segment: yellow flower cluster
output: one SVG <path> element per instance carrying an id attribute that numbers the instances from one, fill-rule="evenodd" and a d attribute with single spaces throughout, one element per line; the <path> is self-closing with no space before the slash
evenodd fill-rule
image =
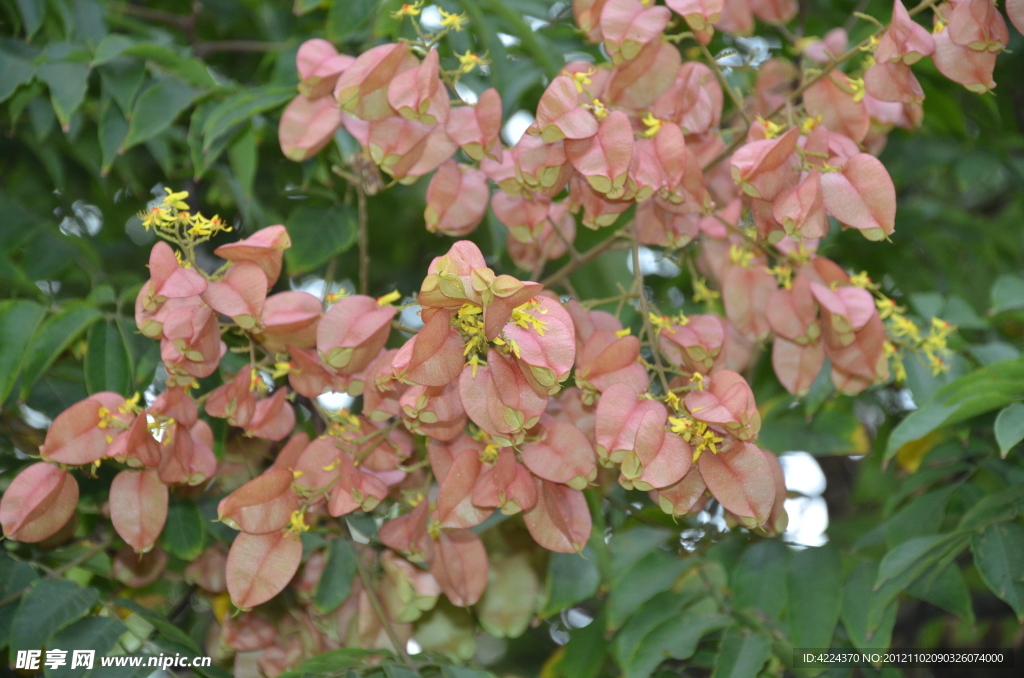
<path id="1" fill-rule="evenodd" d="M 189 206 L 185 201 L 189 194 L 185 191 L 175 192 L 168 188 L 164 188 L 167 194 L 160 203 L 147 211 L 140 212 L 138 215 L 147 231 L 152 227 L 165 238 L 179 243 L 183 239 L 188 239 L 194 242 L 203 242 L 219 232 L 229 232 L 233 229 L 224 223 L 218 215 L 208 218 L 199 213 L 192 213 Z"/>
<path id="2" fill-rule="evenodd" d="M 704 451 L 709 451 L 714 454 L 718 453 L 718 444 L 725 440 L 717 435 L 703 422 L 699 422 L 687 416 L 668 417 L 671 432 L 678 434 L 693 447 L 693 462 L 697 462 Z"/>

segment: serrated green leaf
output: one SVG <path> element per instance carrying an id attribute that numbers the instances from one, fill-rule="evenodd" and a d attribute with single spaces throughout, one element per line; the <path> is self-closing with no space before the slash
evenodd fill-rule
<path id="1" fill-rule="evenodd" d="M 78 303 L 72 303 L 48 318 L 39 328 L 32 340 L 30 348 L 24 364 L 20 392 L 21 399 L 26 399 L 37 378 L 46 371 L 61 354 L 68 349 L 93 322 L 103 316 L 94 306 Z"/>
<path id="2" fill-rule="evenodd" d="M 1024 526 L 1017 522 L 1007 522 L 990 525 L 982 532 L 972 537 L 971 546 L 978 570 L 986 584 L 994 593 L 1011 607 L 1020 621 L 1024 622 Z"/>
<path id="3" fill-rule="evenodd" d="M 133 391 L 132 370 L 127 348 L 116 324 L 110 321 L 92 325 L 89 330 L 84 365 L 86 384 L 90 394 L 105 391 L 110 391 L 129 397 Z"/>
<path id="4" fill-rule="evenodd" d="M 771 638 L 736 627 L 731 627 L 723 636 L 714 668 L 711 678 L 754 678 L 771 656 Z"/>
<path id="5" fill-rule="evenodd" d="M 97 657 L 104 657 L 114 646 L 120 637 L 129 629 L 118 619 L 110 617 L 87 617 L 72 624 L 55 635 L 52 640 L 51 646 L 67 651 L 69 660 L 74 650 L 94 650 Z M 80 666 L 72 669 L 70 660 L 64 665 L 55 669 L 47 667 L 44 671 L 45 678 L 78 678 L 86 674 L 88 667 Z M 93 665 L 100 665 L 98 659 Z"/>
<path id="6" fill-rule="evenodd" d="M 347 206 L 336 207 L 334 206 L 322 207 L 310 205 L 301 205 L 290 214 L 286 223 L 287 229 L 292 241 L 292 247 L 284 252 L 289 273 L 294 274 L 310 271 L 325 263 L 332 257 L 347 250 L 354 244 L 356 235 L 356 216 L 354 210 Z"/>
<path id="7" fill-rule="evenodd" d="M 351 592 L 353 579 L 357 570 L 356 555 L 351 543 L 342 539 L 334 539 L 329 542 L 327 560 L 314 594 L 314 605 L 318 611 L 324 614 L 332 612 L 348 598 Z"/>
<path id="8" fill-rule="evenodd" d="M 1018 402 L 1009 405 L 1002 410 L 997 417 L 994 426 L 994 431 L 1001 455 L 1004 459 L 1010 450 L 1024 439 L 1024 403 Z"/>
<path id="9" fill-rule="evenodd" d="M 45 314 L 45 309 L 37 303 L 25 300 L 8 300 L 0 302 L 0 407 L 10 393 L 25 361 L 29 350 L 29 343 L 34 335 L 37 327 Z"/>
<path id="10" fill-rule="evenodd" d="M 549 558 L 546 582 L 545 602 L 539 614 L 543 617 L 549 617 L 575 605 L 595 595 L 600 583 L 600 573 L 592 550 L 589 546 L 584 548 L 581 554 L 552 553 Z"/>
<path id="11" fill-rule="evenodd" d="M 80 587 L 77 583 L 66 580 L 43 580 L 31 588 L 22 598 L 12 622 L 10 644 L 13 651 L 43 648 L 49 638 L 62 629 L 84 616 L 100 597 L 96 589 Z"/>
<path id="12" fill-rule="evenodd" d="M 235 126 L 248 121 L 256 115 L 283 105 L 296 96 L 296 91 L 294 87 L 275 85 L 266 86 L 245 90 L 230 97 L 214 107 L 202 127 L 203 151 L 208 151 L 221 137 Z"/>
<path id="13" fill-rule="evenodd" d="M 140 94 L 135 104 L 129 124 L 128 134 L 122 146 L 122 151 L 149 140 L 167 129 L 175 120 L 203 92 L 174 78 L 164 78 Z"/>
<path id="14" fill-rule="evenodd" d="M 168 514 L 165 526 L 161 537 L 161 543 L 168 552 L 184 560 L 189 561 L 193 560 L 202 552 L 205 541 L 205 523 L 201 511 L 194 502 L 187 500 L 180 500 L 171 503 L 168 509 Z"/>

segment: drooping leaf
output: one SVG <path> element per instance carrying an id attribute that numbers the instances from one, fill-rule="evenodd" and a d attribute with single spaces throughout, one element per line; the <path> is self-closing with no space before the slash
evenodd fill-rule
<path id="1" fill-rule="evenodd" d="M 168 552 L 186 561 L 190 561 L 196 558 L 202 551 L 205 541 L 205 522 L 198 506 L 192 501 L 183 500 L 173 502 L 169 507 L 165 526 L 163 531 L 161 543 Z"/>
<path id="2" fill-rule="evenodd" d="M 997 279 L 991 289 L 991 312 L 996 313 L 1024 308 L 1024 278 L 1014 274 L 1004 274 Z"/>
<path id="3" fill-rule="evenodd" d="M 34 336 L 30 349 L 24 363 L 20 393 L 22 400 L 27 397 L 35 380 L 49 368 L 57 358 L 73 344 L 86 329 L 102 315 L 97 309 L 90 305 L 79 303 L 73 303 L 46 319 Z"/>
<path id="4" fill-rule="evenodd" d="M 959 566 L 955 563 L 950 563 L 934 578 L 921 578 L 916 581 L 907 589 L 908 593 L 959 616 L 968 623 L 973 624 L 975 619 L 972 607 L 970 592 L 966 584 Z"/>
<path id="5" fill-rule="evenodd" d="M 95 616 L 82 619 L 72 624 L 55 635 L 51 643 L 53 647 L 68 651 L 69 660 L 75 650 L 94 650 L 97 657 L 105 656 L 114 646 L 118 640 L 128 629 L 122 621 L 116 618 Z M 82 665 L 72 669 L 70 660 L 66 665 L 53 669 L 46 667 L 44 671 L 46 678 L 78 678 L 86 674 L 88 668 Z M 94 666 L 98 666 L 99 662 L 94 660 Z"/>
<path id="6" fill-rule="evenodd" d="M 37 303 L 25 300 L 7 300 L 0 303 L 0 405 L 4 402 L 11 391 L 26 359 L 29 348 L 29 343 L 45 313 L 45 309 Z"/>
<path id="7" fill-rule="evenodd" d="M 132 394 L 133 386 L 132 371 L 128 351 L 118 327 L 112 322 L 96 323 L 90 328 L 87 339 L 87 348 L 84 366 L 87 387 L 90 393 L 109 391 L 128 396 Z"/>
<path id="8" fill-rule="evenodd" d="M 174 78 L 164 78 L 141 93 L 136 101 L 129 124 L 127 136 L 122 145 L 122 150 L 126 150 L 136 145 L 152 139 L 168 128 L 183 111 L 191 105 L 203 92 Z"/>
<path id="9" fill-rule="evenodd" d="M 7 100 L 20 86 L 31 82 L 37 70 L 31 61 L 19 55 L 0 49 L 0 102 Z"/>
<path id="10" fill-rule="evenodd" d="M 771 639 L 763 635 L 733 627 L 726 631 L 722 639 L 712 678 L 754 678 L 771 656 Z"/>
<path id="11" fill-rule="evenodd" d="M 53 108 L 61 125 L 66 131 L 70 125 L 72 116 L 84 101 L 88 85 L 88 78 L 90 67 L 88 63 L 79 61 L 57 61 L 41 64 L 37 69 L 37 75 L 48 87 Z"/>
<path id="12" fill-rule="evenodd" d="M 1012 448 L 1024 439 L 1024 403 L 1017 402 L 1009 405 L 1000 412 L 995 421 L 994 430 L 1001 455 L 1004 459 Z"/>
<path id="13" fill-rule="evenodd" d="M 824 648 L 830 646 L 832 637 L 839 619 L 842 603 L 842 569 L 838 550 L 830 544 L 825 546 L 805 549 L 794 554 L 790 562 L 789 579 L 789 625 L 792 643 L 795 648 Z"/>
<path id="14" fill-rule="evenodd" d="M 278 107 L 295 97 L 295 87 L 276 85 L 267 85 L 262 87 L 244 90 L 230 97 L 214 107 L 206 119 L 202 129 L 203 143 L 203 151 L 208 152 L 221 136 L 237 125 L 246 122 L 256 115 Z"/>
<path id="15" fill-rule="evenodd" d="M 289 272 L 293 274 L 309 271 L 321 265 L 337 254 L 344 252 L 354 244 L 356 235 L 356 217 L 354 211 L 347 207 L 301 205 L 289 215 L 286 226 L 292 241 L 292 247 L 285 251 L 285 259 Z"/>
<path id="16" fill-rule="evenodd" d="M 1019 620 L 1024 620 L 1024 526 L 1017 522 L 1007 522 L 988 526 L 984 531 L 972 537 L 971 546 L 978 569 L 984 581 L 994 593 L 1012 607 Z"/>
<path id="17" fill-rule="evenodd" d="M 889 647 L 897 609 L 897 604 L 895 600 L 890 601 L 884 608 L 884 612 L 879 623 L 873 628 L 869 627 L 868 618 L 873 599 L 876 595 L 873 588 L 878 568 L 877 564 L 872 562 L 862 562 L 855 567 L 843 588 L 843 598 L 841 618 L 852 643 L 858 650 L 885 649 Z"/>
<path id="18" fill-rule="evenodd" d="M 600 575 L 593 552 L 588 545 L 580 554 L 552 553 L 549 559 L 547 573 L 545 602 L 539 614 L 543 617 L 549 617 L 589 598 L 596 593 L 600 582 Z"/>
<path id="19" fill-rule="evenodd" d="M 745 551 L 732 575 L 732 584 L 737 605 L 741 607 L 754 607 L 772 618 L 780 618 L 787 604 L 787 576 L 790 553 L 787 547 L 777 540 L 764 540 L 753 545 Z"/>
<path id="20" fill-rule="evenodd" d="M 340 539 L 334 539 L 329 542 L 327 561 L 314 595 L 314 605 L 321 613 L 326 614 L 332 612 L 348 598 L 351 592 L 353 579 L 356 572 L 356 554 L 350 542 Z"/>

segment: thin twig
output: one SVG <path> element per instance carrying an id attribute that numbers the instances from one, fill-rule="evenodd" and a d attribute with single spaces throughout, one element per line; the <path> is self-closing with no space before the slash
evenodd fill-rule
<path id="1" fill-rule="evenodd" d="M 368 222 L 365 189 L 361 181 L 355 184 L 357 194 L 358 216 L 359 275 L 359 287 L 361 295 L 369 295 L 369 275 L 370 261 L 368 235 Z"/>
<path id="2" fill-rule="evenodd" d="M 638 230 L 634 222 L 632 248 L 632 256 L 634 272 L 634 283 L 640 302 L 640 310 L 647 342 L 651 350 L 655 368 L 664 392 L 668 394 L 669 386 L 660 357 L 660 352 L 650 320 L 648 303 L 644 287 L 644 277 L 640 266 Z"/>
<path id="3" fill-rule="evenodd" d="M 721 85 L 725 90 L 737 111 L 749 128 L 751 121 L 742 102 L 734 89 L 728 82 L 718 63 L 705 45 L 698 40 L 697 42 L 709 65 L 718 78 Z"/>
<path id="4" fill-rule="evenodd" d="M 620 233 L 617 231 L 600 243 L 585 252 L 581 253 L 577 259 L 569 262 L 553 274 L 540 282 L 545 286 L 549 288 L 561 282 L 577 270 L 590 263 L 615 246 L 620 243 Z"/>
<path id="5" fill-rule="evenodd" d="M 81 555 L 54 569 L 47 574 L 43 579 L 47 580 L 57 579 L 68 571 L 86 562 L 102 551 L 109 547 L 112 542 L 112 538 L 108 537 L 103 540 Z M 15 593 L 0 600 L 0 608 L 18 599 L 26 593 L 32 586 L 28 586 Z"/>
<path id="6" fill-rule="evenodd" d="M 375 613 L 385 630 L 390 640 L 403 662 L 407 664 L 411 664 L 410 658 L 405 647 L 400 641 L 397 635 L 385 613 L 375 591 L 372 586 L 370 575 L 361 557 L 357 553 L 356 562 L 358 572 L 369 601 Z"/>

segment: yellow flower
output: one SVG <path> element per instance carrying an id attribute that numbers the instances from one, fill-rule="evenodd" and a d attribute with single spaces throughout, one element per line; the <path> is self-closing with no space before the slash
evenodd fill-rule
<path id="1" fill-rule="evenodd" d="M 490 60 L 486 58 L 486 53 L 483 57 L 468 51 L 464 54 L 460 55 L 456 52 L 455 54 L 460 63 L 459 71 L 464 74 L 472 71 L 475 67 L 489 64 Z"/>
<path id="2" fill-rule="evenodd" d="M 734 264 L 745 268 L 749 266 L 754 256 L 752 252 L 738 245 L 730 245 L 729 253 L 731 262 Z"/>
<path id="3" fill-rule="evenodd" d="M 779 283 L 783 288 L 788 290 L 792 288 L 793 270 L 787 266 L 780 265 L 775 267 L 767 269 L 769 273 L 775 275 Z"/>
<path id="4" fill-rule="evenodd" d="M 407 16 L 409 17 L 418 16 L 421 12 L 424 4 L 424 0 L 417 0 L 412 4 L 403 4 L 399 10 L 391 12 L 390 16 L 395 19 L 400 19 Z"/>
<path id="5" fill-rule="evenodd" d="M 593 84 L 590 76 L 594 75 L 596 71 L 591 68 L 584 72 L 577 72 L 569 74 L 573 81 L 578 93 L 582 93 L 587 85 Z"/>
<path id="6" fill-rule="evenodd" d="M 163 205 L 179 210 L 189 210 L 189 205 L 183 201 L 189 196 L 188 191 L 174 192 L 169 188 L 165 188 L 167 195 L 163 199 Z"/>
<path id="7" fill-rule="evenodd" d="M 643 136 L 648 137 L 652 137 L 656 135 L 660 129 L 663 121 L 654 117 L 652 112 L 648 112 L 641 121 L 645 125 L 647 129 L 643 132 Z"/>
<path id="8" fill-rule="evenodd" d="M 785 129 L 787 125 L 774 123 L 770 120 L 766 120 L 760 119 L 763 126 L 766 139 L 773 139 L 779 136 Z"/>
<path id="9" fill-rule="evenodd" d="M 442 9 L 438 9 L 442 18 L 440 24 L 445 27 L 460 32 L 469 20 L 468 16 L 464 14 L 449 13 Z"/>
<path id="10" fill-rule="evenodd" d="M 304 511 L 300 510 L 295 510 L 290 517 L 290 523 L 288 527 L 288 531 L 294 534 L 299 534 L 309 530 L 310 526 L 305 523 L 304 516 Z"/>
<path id="11" fill-rule="evenodd" d="M 598 120 L 603 120 L 608 114 L 608 108 L 598 99 L 593 99 L 592 103 L 589 107 L 590 109 Z"/>
<path id="12" fill-rule="evenodd" d="M 628 327 L 621 330 L 615 332 L 616 336 L 621 338 L 622 337 L 629 336 L 631 333 L 631 328 L 628 328 Z"/>
<path id="13" fill-rule="evenodd" d="M 851 91 L 854 103 L 860 103 L 863 99 L 866 93 L 865 84 L 863 78 L 851 79 L 848 80 L 852 91 Z"/>
<path id="14" fill-rule="evenodd" d="M 378 305 L 382 306 L 391 306 L 403 296 L 400 291 L 396 289 L 389 293 L 378 298 L 377 301 Z"/>
<path id="15" fill-rule="evenodd" d="M 292 369 L 291 363 L 284 361 L 279 361 L 274 363 L 272 374 L 272 379 L 278 379 L 290 373 Z"/>
<path id="16" fill-rule="evenodd" d="M 693 283 L 693 288 L 694 292 L 692 298 L 694 302 L 710 302 L 716 299 L 720 298 L 720 293 L 707 287 L 706 279 L 702 277 L 698 277 Z"/>
<path id="17" fill-rule="evenodd" d="M 801 126 L 801 133 L 808 134 L 815 129 L 818 125 L 822 123 L 822 116 L 819 115 L 814 117 L 809 117 L 805 119 Z"/>

